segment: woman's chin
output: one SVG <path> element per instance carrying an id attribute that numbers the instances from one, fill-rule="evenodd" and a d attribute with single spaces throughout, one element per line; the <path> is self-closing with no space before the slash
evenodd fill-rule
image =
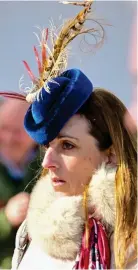
<path id="1" fill-rule="evenodd" d="M 61 185 L 53 185 L 52 183 L 53 188 L 57 195 L 57 197 L 58 197 L 70 196 L 68 197 L 72 196 L 76 195 L 72 192 L 70 190 L 66 182 L 65 184 Z"/>
<path id="2" fill-rule="evenodd" d="M 52 186 L 55 192 L 58 193 L 58 196 L 75 196 L 82 195 L 84 190 L 84 188 L 82 188 L 82 187 L 78 189 L 75 186 L 74 188 L 69 185 L 70 184 L 64 181 L 55 182 L 51 181 Z"/>

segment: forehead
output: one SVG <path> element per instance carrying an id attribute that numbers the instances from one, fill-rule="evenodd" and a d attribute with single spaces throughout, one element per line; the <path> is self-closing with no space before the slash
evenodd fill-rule
<path id="1" fill-rule="evenodd" d="M 23 127 L 24 116 L 19 114 L 18 112 L 18 114 L 14 114 L 4 113 L 4 116 L 2 113 L 0 116 L 0 126 L 16 127 Z"/>
<path id="2" fill-rule="evenodd" d="M 8 115 L 15 115 L 19 117 L 21 114 L 21 116 L 25 115 L 26 112 L 29 106 L 30 105 L 26 103 L 26 102 L 18 100 L 9 100 L 5 101 L 2 105 L 1 103 L 0 110 L 0 116 L 3 115 L 1 116 Z"/>
<path id="3" fill-rule="evenodd" d="M 60 132 L 60 134 L 77 137 L 79 137 L 86 134 L 88 135 L 89 129 L 89 127 L 87 119 L 86 119 L 82 116 L 75 114 L 77 115 L 72 116 L 70 119 L 65 125 Z"/>
<path id="4" fill-rule="evenodd" d="M 20 125 L 20 124 L 23 125 L 23 123 L 24 117 L 28 107 L 29 106 L 23 103 L 24 102 L 19 102 L 15 100 L 16 101 L 8 100 L 10 101 L 6 101 L 5 103 L 1 105 L 0 110 L 0 124 L 8 124 L 10 125 L 11 123 L 17 125 L 17 124 Z"/>

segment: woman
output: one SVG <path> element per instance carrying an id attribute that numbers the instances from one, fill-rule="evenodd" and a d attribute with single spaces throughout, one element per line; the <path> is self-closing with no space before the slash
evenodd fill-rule
<path id="1" fill-rule="evenodd" d="M 104 235 L 104 231 L 99 223 L 98 227 L 99 237 L 104 237 L 103 243 L 98 242 L 99 255 L 104 257 L 99 259 L 104 269 L 110 268 L 114 270 L 114 255 L 117 268 L 135 268 L 135 262 L 129 263 L 129 257 L 135 255 L 136 231 L 136 160 L 135 141 L 123 126 L 123 117 L 126 110 L 123 104 L 112 94 L 102 89 L 95 89 L 84 104 L 78 110 L 66 123 L 57 135 L 51 133 L 45 133 L 42 137 L 45 145 L 45 155 L 42 165 L 44 169 L 43 174 L 37 183 L 32 193 L 27 221 L 28 232 L 31 239 L 31 243 L 18 269 L 31 269 L 45 269 L 46 265 L 59 269 L 61 261 L 63 261 L 63 269 L 72 269 L 75 264 L 76 269 L 91 269 L 87 261 L 87 255 L 90 259 L 92 249 L 94 253 L 94 243 L 90 237 L 92 229 L 94 225 L 87 224 L 93 220 L 98 224 L 98 219 L 104 225 L 107 235 Z M 29 256 L 41 253 L 39 249 L 35 249 L 36 245 L 42 249 L 42 253 L 38 261 L 34 259 L 36 267 L 32 264 Z M 27 112 L 25 124 L 27 120 L 31 127 L 29 115 L 33 110 L 33 104 L 31 110 Z M 89 238 L 88 253 L 86 243 L 82 243 L 82 237 Z M 33 131 L 38 140 L 41 130 Z M 102 244 L 105 247 L 106 255 L 101 254 Z M 48 136 L 54 136 L 54 138 L 46 143 Z M 77 254 L 79 254 L 79 263 L 75 262 Z M 44 122 L 45 131 L 49 130 L 45 121 Z M 93 254 L 93 265 L 96 264 L 96 259 Z M 111 249 L 111 257 L 109 261 L 110 255 L 108 241 Z M 82 206 L 83 199 L 87 205 Z M 82 72 L 71 70 L 67 72 Z M 100 267 L 92 269 L 101 269 Z M 37 101 L 36 105 L 40 106 Z"/>
<path id="2" fill-rule="evenodd" d="M 45 148 L 45 153 L 42 165 L 43 169 L 42 175 L 37 182 L 31 195 L 28 216 L 18 231 L 12 269 L 66 269 L 83 269 L 136 268 L 136 186 L 136 142 L 134 138 L 125 128 L 123 124 L 126 109 L 120 100 L 111 93 L 103 89 L 94 89 L 91 82 L 83 72 L 77 69 L 68 70 L 62 73 L 55 66 L 57 61 L 63 64 L 63 54 L 59 60 L 56 53 L 60 51 L 58 46 L 62 37 L 64 41 L 60 45 L 61 52 L 68 42 L 70 25 L 59 34 L 59 38 L 55 42 L 53 55 L 40 66 L 40 77 L 37 81 L 31 73 L 33 80 L 33 87 L 27 96 L 26 100 L 32 103 L 27 111 L 24 122 L 26 130 L 31 137 Z M 78 34 L 83 32 L 81 27 L 85 20 L 82 14 L 86 14 L 90 9 L 90 2 L 86 4 L 83 13 L 79 13 L 80 24 L 76 24 L 75 19 L 70 22 L 71 28 L 75 31 L 79 29 L 77 33 L 73 32 L 72 39 Z M 29 74 L 31 69 L 26 64 Z"/>

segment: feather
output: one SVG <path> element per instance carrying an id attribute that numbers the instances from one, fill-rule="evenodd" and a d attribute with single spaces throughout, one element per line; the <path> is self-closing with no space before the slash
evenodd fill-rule
<path id="1" fill-rule="evenodd" d="M 44 29 L 44 38 L 42 38 L 42 64 L 44 67 L 46 60 L 46 50 L 45 43 L 47 42 L 48 38 L 48 27 L 45 31 Z"/>
<path id="2" fill-rule="evenodd" d="M 33 82 L 34 80 L 34 83 L 36 79 L 35 78 L 35 77 L 32 72 L 29 66 L 26 61 L 23 60 L 23 62 L 27 70 L 29 75 Z"/>
<path id="3" fill-rule="evenodd" d="M 46 49 L 44 44 L 42 44 L 42 66 L 44 67 L 46 63 Z"/>
<path id="4" fill-rule="evenodd" d="M 55 82 L 54 78 L 58 76 L 65 70 L 67 66 L 68 54 L 69 51 L 67 47 L 70 42 L 76 37 L 81 34 L 93 32 L 97 31 L 93 28 L 89 29 L 84 29 L 84 24 L 87 18 L 88 13 L 90 13 L 93 1 L 89 1 L 79 2 L 72 2 L 64 1 L 63 4 L 72 4 L 78 6 L 84 6 L 83 10 L 78 13 L 76 17 L 70 20 L 63 24 L 58 35 L 56 32 L 56 28 L 53 24 L 53 20 L 51 23 L 50 36 L 52 44 L 52 48 L 49 47 L 48 42 L 48 28 L 42 30 L 39 28 L 41 32 L 41 38 L 35 33 L 41 48 L 41 55 L 42 63 L 40 62 L 40 58 L 38 52 L 34 46 L 34 50 L 39 70 L 40 77 L 36 79 L 30 69 L 27 63 L 23 61 L 26 68 L 32 80 L 33 84 L 29 91 L 27 90 L 28 94 L 26 98 L 29 102 L 33 102 L 35 99 L 39 100 L 41 96 L 40 94 L 43 87 L 50 94 L 50 90 L 48 87 L 48 82 Z"/>
<path id="5" fill-rule="evenodd" d="M 46 28 L 46 33 L 45 38 L 45 42 L 47 42 L 48 38 L 48 28 Z"/>
<path id="6" fill-rule="evenodd" d="M 19 94 L 15 92 L 10 93 L 12 92 L 0 92 L 0 96 L 2 96 L 8 98 L 18 99 L 21 100 L 26 101 L 26 97 L 23 95 Z"/>
<path id="7" fill-rule="evenodd" d="M 35 46 L 34 47 L 34 51 L 36 59 L 38 66 L 39 75 L 41 75 L 42 71 L 42 66 L 39 58 L 39 54 Z"/>

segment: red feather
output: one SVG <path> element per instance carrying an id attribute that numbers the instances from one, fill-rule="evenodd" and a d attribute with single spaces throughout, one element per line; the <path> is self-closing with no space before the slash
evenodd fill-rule
<path id="1" fill-rule="evenodd" d="M 0 92 L 0 96 L 11 98 L 18 99 L 25 101 L 26 101 L 26 97 L 23 95 L 13 92 L 12 93 L 10 92 Z"/>
<path id="2" fill-rule="evenodd" d="M 29 66 L 26 61 L 23 61 L 24 64 L 26 69 L 27 69 L 29 75 L 33 82 L 37 81 L 36 80 L 35 77 L 32 72 Z"/>
<path id="3" fill-rule="evenodd" d="M 36 59 L 38 66 L 39 74 L 43 73 L 42 72 L 42 68 L 41 63 L 39 58 L 39 54 L 35 46 L 34 47 L 34 51 Z"/>

